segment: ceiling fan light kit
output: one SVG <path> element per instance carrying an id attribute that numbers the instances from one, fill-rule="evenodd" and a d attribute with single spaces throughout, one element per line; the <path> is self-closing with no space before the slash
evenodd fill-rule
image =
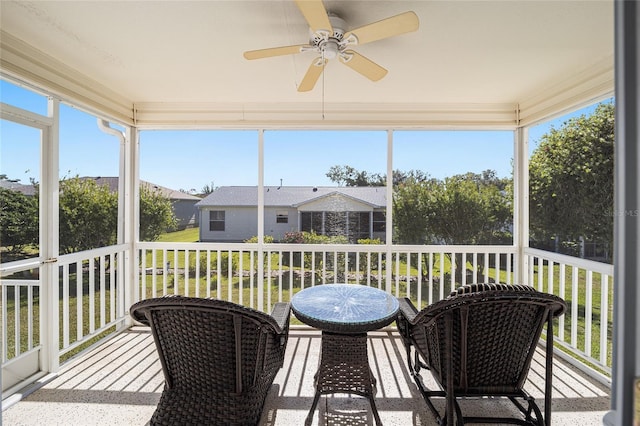
<path id="1" fill-rule="evenodd" d="M 338 58 L 340 62 L 372 81 L 378 81 L 387 74 L 387 70 L 364 56 L 352 50 L 348 50 L 349 46 L 359 45 L 415 31 L 419 28 L 419 21 L 417 15 L 410 11 L 345 32 L 347 27 L 346 22 L 335 14 L 328 14 L 321 0 L 296 0 L 296 4 L 310 27 L 310 35 L 309 44 L 278 47 L 248 51 L 244 53 L 244 57 L 249 60 L 300 53 L 311 51 L 318 53 L 320 57 L 314 58 L 298 88 L 299 93 L 312 90 L 329 60 Z"/>

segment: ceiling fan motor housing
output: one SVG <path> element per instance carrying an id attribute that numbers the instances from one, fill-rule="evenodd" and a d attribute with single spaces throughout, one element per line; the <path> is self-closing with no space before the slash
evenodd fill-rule
<path id="1" fill-rule="evenodd" d="M 329 31 L 324 29 L 320 29 L 314 33 L 310 28 L 310 44 L 315 46 L 319 46 L 322 41 L 326 41 L 329 39 L 335 39 L 338 43 L 343 39 L 345 32 L 346 27 L 346 23 L 343 19 L 338 16 L 334 14 L 329 14 L 328 17 L 332 27 L 334 33 L 329 33 Z"/>
<path id="2" fill-rule="evenodd" d="M 344 47 L 340 45 L 345 33 L 346 22 L 335 14 L 329 14 L 328 17 L 332 27 L 333 31 L 331 34 L 328 30 L 321 29 L 311 34 L 310 39 L 310 44 L 317 47 L 326 59 L 335 59 Z"/>

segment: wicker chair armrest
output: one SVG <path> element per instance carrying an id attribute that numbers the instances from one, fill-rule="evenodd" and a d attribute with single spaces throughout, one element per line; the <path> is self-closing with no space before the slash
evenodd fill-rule
<path id="1" fill-rule="evenodd" d="M 137 310 L 129 312 L 133 320 L 143 325 L 144 326 L 148 326 L 150 325 L 149 321 L 146 317 L 144 311 L 140 309 Z"/>
<path id="2" fill-rule="evenodd" d="M 170 304 L 179 300 L 183 297 L 179 295 L 165 295 L 160 298 L 150 299 L 145 299 L 140 301 L 136 303 L 131 306 L 129 312 L 132 319 L 140 323 L 145 326 L 150 326 L 150 322 L 146 315 L 149 310 L 149 305 L 156 305 L 159 303 L 165 303 Z"/>
<path id="3" fill-rule="evenodd" d="M 406 321 L 411 324 L 415 324 L 415 319 L 418 313 L 418 310 L 408 298 L 398 298 L 399 306 L 399 315 L 402 315 Z"/>
<path id="4" fill-rule="evenodd" d="M 280 333 L 287 333 L 290 319 L 290 309 L 291 311 L 290 303 L 286 302 L 277 302 L 274 306 L 271 313 L 272 318 L 276 321 L 280 329 L 277 331 Z"/>

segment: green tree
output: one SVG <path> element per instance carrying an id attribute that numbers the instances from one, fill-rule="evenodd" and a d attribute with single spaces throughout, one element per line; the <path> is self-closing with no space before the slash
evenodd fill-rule
<path id="1" fill-rule="evenodd" d="M 512 222 L 512 195 L 510 179 L 499 179 L 494 171 L 488 170 L 480 174 L 469 173 L 450 177 L 443 180 L 417 180 L 411 177 L 395 187 L 393 203 L 394 242 L 402 244 L 425 244 L 432 243 L 455 244 L 503 244 L 511 242 L 510 226 Z M 460 277 L 463 272 L 462 256 L 458 255 L 456 261 L 456 276 Z M 420 260 L 424 263 L 423 271 L 429 271 L 427 266 L 428 256 Z M 482 271 L 478 270 L 479 276 L 473 279 L 482 280 Z"/>
<path id="2" fill-rule="evenodd" d="M 205 184 L 201 189 L 199 194 L 197 195 L 204 197 L 210 194 L 217 189 L 217 188 L 214 183 L 212 180 L 210 184 Z"/>
<path id="3" fill-rule="evenodd" d="M 360 186 L 384 186 L 386 181 L 385 177 L 379 174 L 370 174 L 365 171 L 359 171 L 350 166 L 346 165 L 339 166 L 337 165 L 331 167 L 329 171 L 326 175 L 331 181 L 341 186 L 357 187 Z"/>
<path id="4" fill-rule="evenodd" d="M 8 249 L 13 257 L 18 254 L 28 245 L 38 245 L 39 229 L 38 225 L 39 219 L 37 196 L 28 197 L 20 192 L 4 188 L 0 188 L 0 244 Z"/>
<path id="5" fill-rule="evenodd" d="M 409 180 L 416 182 L 424 182 L 432 180 L 432 179 L 428 173 L 418 170 L 412 170 L 405 172 L 398 170 L 393 170 L 393 182 L 394 188 L 401 184 Z M 385 182 L 386 180 L 386 174 L 385 176 Z"/>
<path id="6" fill-rule="evenodd" d="M 613 164 L 615 108 L 613 104 L 608 103 L 599 105 L 591 115 L 584 115 L 568 120 L 558 129 L 553 128 L 543 136 L 530 161 L 530 218 L 532 238 L 541 242 L 557 236 L 562 241 L 576 241 L 581 237 L 611 244 L 613 239 Z"/>
<path id="7" fill-rule="evenodd" d="M 175 230 L 177 222 L 175 215 L 174 215 L 171 201 L 160 192 L 146 185 L 141 185 L 140 190 L 140 239 L 143 241 L 156 241 L 161 234 Z"/>
<path id="8" fill-rule="evenodd" d="M 435 193 L 432 198 L 433 208 L 436 213 L 432 215 L 429 225 L 431 232 L 436 240 L 448 244 L 489 244 L 504 243 L 506 239 L 510 238 L 509 227 L 512 221 L 512 212 L 511 193 L 507 190 L 509 179 L 498 179 L 493 171 L 486 171 L 481 174 L 470 173 L 449 177 L 435 187 Z"/>
<path id="9" fill-rule="evenodd" d="M 357 170 L 351 166 L 345 165 L 340 166 L 336 165 L 331 167 L 329 171 L 326 175 L 331 181 L 339 185 L 354 187 L 363 186 L 386 186 L 386 174 L 372 173 Z M 396 186 L 410 179 L 417 181 L 426 181 L 430 179 L 427 173 L 417 170 L 412 170 L 405 172 L 398 170 L 393 170 L 393 185 Z"/>
<path id="10" fill-rule="evenodd" d="M 394 238 L 395 242 L 402 244 L 424 244 L 429 242 L 430 236 L 430 222 L 435 212 L 433 208 L 433 199 L 434 189 L 437 185 L 437 180 L 418 180 L 410 178 L 395 187 L 393 199 L 393 214 Z"/>
<path id="11" fill-rule="evenodd" d="M 498 178 L 493 170 L 487 170 L 480 174 L 470 173 L 449 177 L 444 180 L 419 180 L 411 178 L 396 186 L 393 202 L 393 216 L 396 242 L 403 244 L 422 244 L 432 242 L 448 244 L 482 244 L 505 243 L 511 237 L 508 231 L 512 218 L 512 196 L 510 179 Z"/>
<path id="12" fill-rule="evenodd" d="M 433 209 L 436 213 L 431 216 L 429 226 L 435 240 L 447 244 L 470 244 L 470 245 L 511 243 L 512 239 L 510 228 L 512 221 L 512 196 L 509 190 L 509 179 L 498 179 L 493 171 L 486 171 L 481 174 L 468 173 L 447 178 L 437 186 L 433 198 Z M 467 273 L 463 260 L 462 254 L 457 254 L 455 260 L 455 273 L 458 278 Z M 483 268 L 483 255 L 479 255 L 477 275 L 471 280 L 481 282 L 485 280 Z"/>
<path id="13" fill-rule="evenodd" d="M 117 227 L 118 195 L 105 185 L 98 185 L 94 179 L 82 179 L 75 177 L 62 180 L 60 184 L 60 196 L 59 200 L 60 208 L 60 253 L 69 253 L 111 245 L 117 243 Z M 176 229 L 176 220 L 172 207 L 171 201 L 160 192 L 143 184 L 140 188 L 140 239 L 146 241 L 156 240 L 162 233 Z"/>
<path id="14" fill-rule="evenodd" d="M 60 215 L 59 244 L 61 253 L 69 253 L 111 245 L 116 243 L 117 229 L 117 220 L 118 200 L 117 193 L 111 192 L 108 186 L 100 186 L 92 179 L 82 179 L 75 177 L 66 179 L 60 180 L 60 194 L 59 201 Z"/>
<path id="15" fill-rule="evenodd" d="M 393 175 L 394 186 L 393 209 L 394 241 L 401 244 L 423 244 L 431 242 L 439 242 L 449 244 L 481 244 L 504 243 L 510 241 L 511 235 L 508 229 L 512 219 L 512 190 L 511 179 L 498 178 L 494 170 L 486 170 L 479 174 L 471 173 L 453 176 L 442 181 L 431 178 L 427 173 L 417 170 L 404 171 L 394 170 Z M 364 171 L 359 171 L 350 166 L 332 166 L 327 176 L 334 182 L 348 186 L 386 185 L 386 175 L 371 174 Z"/>

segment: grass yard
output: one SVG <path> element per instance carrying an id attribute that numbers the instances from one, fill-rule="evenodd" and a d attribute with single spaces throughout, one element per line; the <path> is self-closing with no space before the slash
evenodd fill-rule
<path id="1" fill-rule="evenodd" d="M 188 228 L 183 230 L 163 234 L 158 238 L 158 242 L 199 242 L 199 228 Z"/>

